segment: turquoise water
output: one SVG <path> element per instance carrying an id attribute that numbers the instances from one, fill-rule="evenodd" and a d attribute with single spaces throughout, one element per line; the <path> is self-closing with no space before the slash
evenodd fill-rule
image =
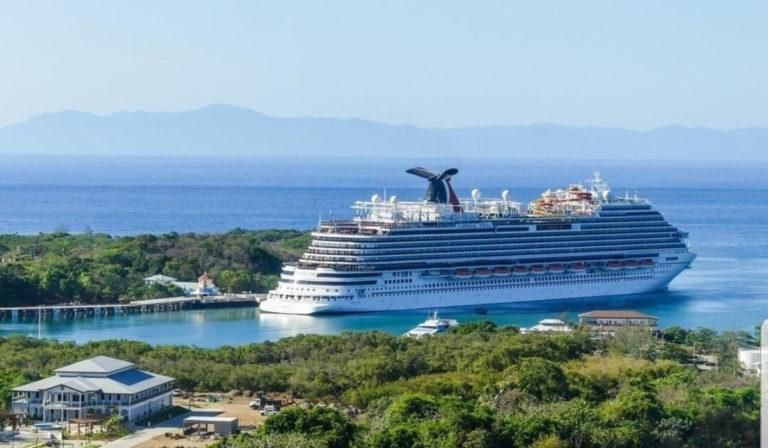
<path id="1" fill-rule="evenodd" d="M 768 260 L 754 260 L 747 264 L 737 259 L 700 257 L 694 268 L 685 272 L 673 283 L 668 291 L 641 295 L 595 299 L 523 303 L 490 308 L 485 316 L 476 314 L 474 309 L 442 309 L 441 315 L 464 321 L 488 319 L 503 325 L 531 326 L 543 318 L 564 316 L 574 318 L 578 313 L 599 308 L 635 309 L 659 316 L 662 327 L 675 324 L 687 327 L 706 326 L 722 330 L 741 329 L 749 331 L 768 314 L 767 285 Z M 425 311 L 325 316 L 293 316 L 262 313 L 255 307 L 211 310 L 194 310 L 164 313 L 43 321 L 40 331 L 44 337 L 81 342 L 112 338 L 141 340 L 151 344 L 189 344 L 205 347 L 232 345 L 271 340 L 303 333 L 336 334 L 345 331 L 361 331 L 373 329 L 401 334 L 425 319 Z M 17 333 L 37 336 L 37 322 L 5 322 L 0 325 L 0 336 Z"/>
<path id="2" fill-rule="evenodd" d="M 0 211 L 0 233 L 35 233 L 63 226 L 75 232 L 87 227 L 94 231 L 122 234 L 203 231 L 217 232 L 235 228 L 312 228 L 320 215 L 344 216 L 351 202 L 383 191 L 410 199 L 423 195 L 422 181 L 402 171 L 423 161 L 376 161 L 342 160 L 322 161 L 185 159 L 181 160 L 15 158 L 0 166 L 0 194 L 5 199 Z M 529 326 L 546 317 L 571 316 L 596 308 L 634 309 L 659 316 L 662 326 L 676 325 L 750 330 L 768 316 L 768 175 L 768 165 L 603 162 L 467 161 L 424 161 L 427 167 L 457 166 L 462 170 L 453 183 L 461 196 L 467 196 L 470 189 L 478 186 L 486 196 L 496 195 L 503 189 L 510 189 L 514 198 L 526 202 L 547 188 L 589 178 L 593 169 L 600 169 L 617 192 L 636 192 L 650 199 L 672 223 L 689 231 L 692 250 L 699 255 L 693 266 L 672 282 L 669 291 L 628 297 L 518 304 L 489 309 L 488 315 L 475 315 L 473 309 L 441 310 L 441 314 L 464 321 L 487 318 L 503 325 Z M 109 338 L 137 339 L 154 344 L 166 343 L 214 346 L 263 341 L 301 333 L 336 334 L 340 332 L 375 329 L 400 334 L 424 320 L 425 311 L 318 317 L 261 314 L 257 309 L 195 310 L 191 311 L 44 322 L 41 329 L 42 336 L 81 342 Z M 0 336 L 19 333 L 37 335 L 37 322 L 0 322 Z"/>

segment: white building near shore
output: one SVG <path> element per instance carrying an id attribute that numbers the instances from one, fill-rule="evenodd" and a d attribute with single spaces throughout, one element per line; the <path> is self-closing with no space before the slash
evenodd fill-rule
<path id="1" fill-rule="evenodd" d="M 139 370 L 132 363 L 105 356 L 97 356 L 55 370 L 55 375 L 41 380 L 18 387 L 13 389 L 12 412 L 25 414 L 35 420 L 58 421 L 81 418 L 96 414 L 107 415 L 119 415 L 130 421 L 141 419 L 156 413 L 172 405 L 172 392 L 173 378 Z"/>
<path id="2" fill-rule="evenodd" d="M 148 287 L 155 284 L 166 285 L 173 285 L 181 289 L 186 296 L 204 296 L 219 295 L 220 291 L 206 271 L 199 277 L 197 282 L 180 281 L 173 277 L 163 275 L 159 274 L 144 278 L 144 284 Z"/>
<path id="3" fill-rule="evenodd" d="M 558 319 L 543 319 L 535 326 L 528 328 L 521 328 L 520 330 L 522 334 L 537 333 L 569 333 L 574 330 L 562 320 Z"/>

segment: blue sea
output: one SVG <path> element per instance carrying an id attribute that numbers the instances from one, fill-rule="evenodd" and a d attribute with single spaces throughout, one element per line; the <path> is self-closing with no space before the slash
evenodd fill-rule
<path id="1" fill-rule="evenodd" d="M 419 164 L 435 170 L 456 166 L 460 171 L 453 183 L 460 196 L 468 196 L 472 188 L 479 188 L 484 196 L 497 196 L 506 188 L 515 200 L 528 202 L 546 189 L 584 181 L 599 170 L 617 195 L 636 194 L 649 199 L 672 223 L 689 231 L 692 250 L 699 255 L 693 266 L 674 281 L 668 291 L 637 296 L 590 300 L 519 304 L 489 309 L 487 316 L 474 315 L 472 310 L 440 310 L 458 320 L 489 319 L 501 324 L 530 325 L 545 317 L 571 316 L 594 308 L 623 308 L 648 312 L 659 317 L 662 325 L 707 326 L 722 330 L 753 330 L 768 314 L 768 165 L 753 163 L 610 161 L 473 160 L 465 157 L 446 160 L 243 158 L 98 158 L 22 156 L 6 158 L 0 166 L 0 233 L 31 234 L 56 230 L 101 232 L 120 235 L 175 232 L 221 232 L 236 228 L 272 228 L 311 229 L 320 218 L 349 216 L 351 202 L 378 194 L 396 195 L 404 200 L 421 198 L 425 183 L 403 171 Z M 214 346 L 269 340 L 300 333 L 336 334 L 343 331 L 376 329 L 400 334 L 424 319 L 423 311 L 316 317 L 263 315 L 253 309 L 229 309 L 47 322 L 41 328 L 42 336 L 79 341 L 119 337 L 158 343 L 172 343 Z M 13 333 L 38 334 L 36 323 L 2 322 L 0 336 Z"/>

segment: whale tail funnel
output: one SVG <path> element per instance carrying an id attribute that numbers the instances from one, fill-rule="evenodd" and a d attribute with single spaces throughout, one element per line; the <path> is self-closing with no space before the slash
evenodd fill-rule
<path id="1" fill-rule="evenodd" d="M 458 173 L 458 169 L 452 168 L 446 170 L 439 174 L 422 167 L 417 167 L 406 170 L 409 173 L 428 180 L 429 185 L 426 192 L 425 199 L 428 202 L 453 205 L 454 211 L 460 211 L 460 204 L 456 195 L 450 183 L 451 178 Z"/>

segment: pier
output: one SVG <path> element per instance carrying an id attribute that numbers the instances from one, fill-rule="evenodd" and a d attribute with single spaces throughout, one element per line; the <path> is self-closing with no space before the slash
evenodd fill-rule
<path id="1" fill-rule="evenodd" d="M 258 306 L 260 302 L 266 298 L 266 294 L 225 294 L 212 296 L 185 296 L 109 304 L 65 304 L 30 306 L 6 307 L 0 308 L 0 320 L 16 320 L 20 321 L 29 320 L 70 319 L 93 318 L 99 316 L 110 316 L 126 314 L 167 312 L 191 309 L 236 307 L 243 306 Z"/>

